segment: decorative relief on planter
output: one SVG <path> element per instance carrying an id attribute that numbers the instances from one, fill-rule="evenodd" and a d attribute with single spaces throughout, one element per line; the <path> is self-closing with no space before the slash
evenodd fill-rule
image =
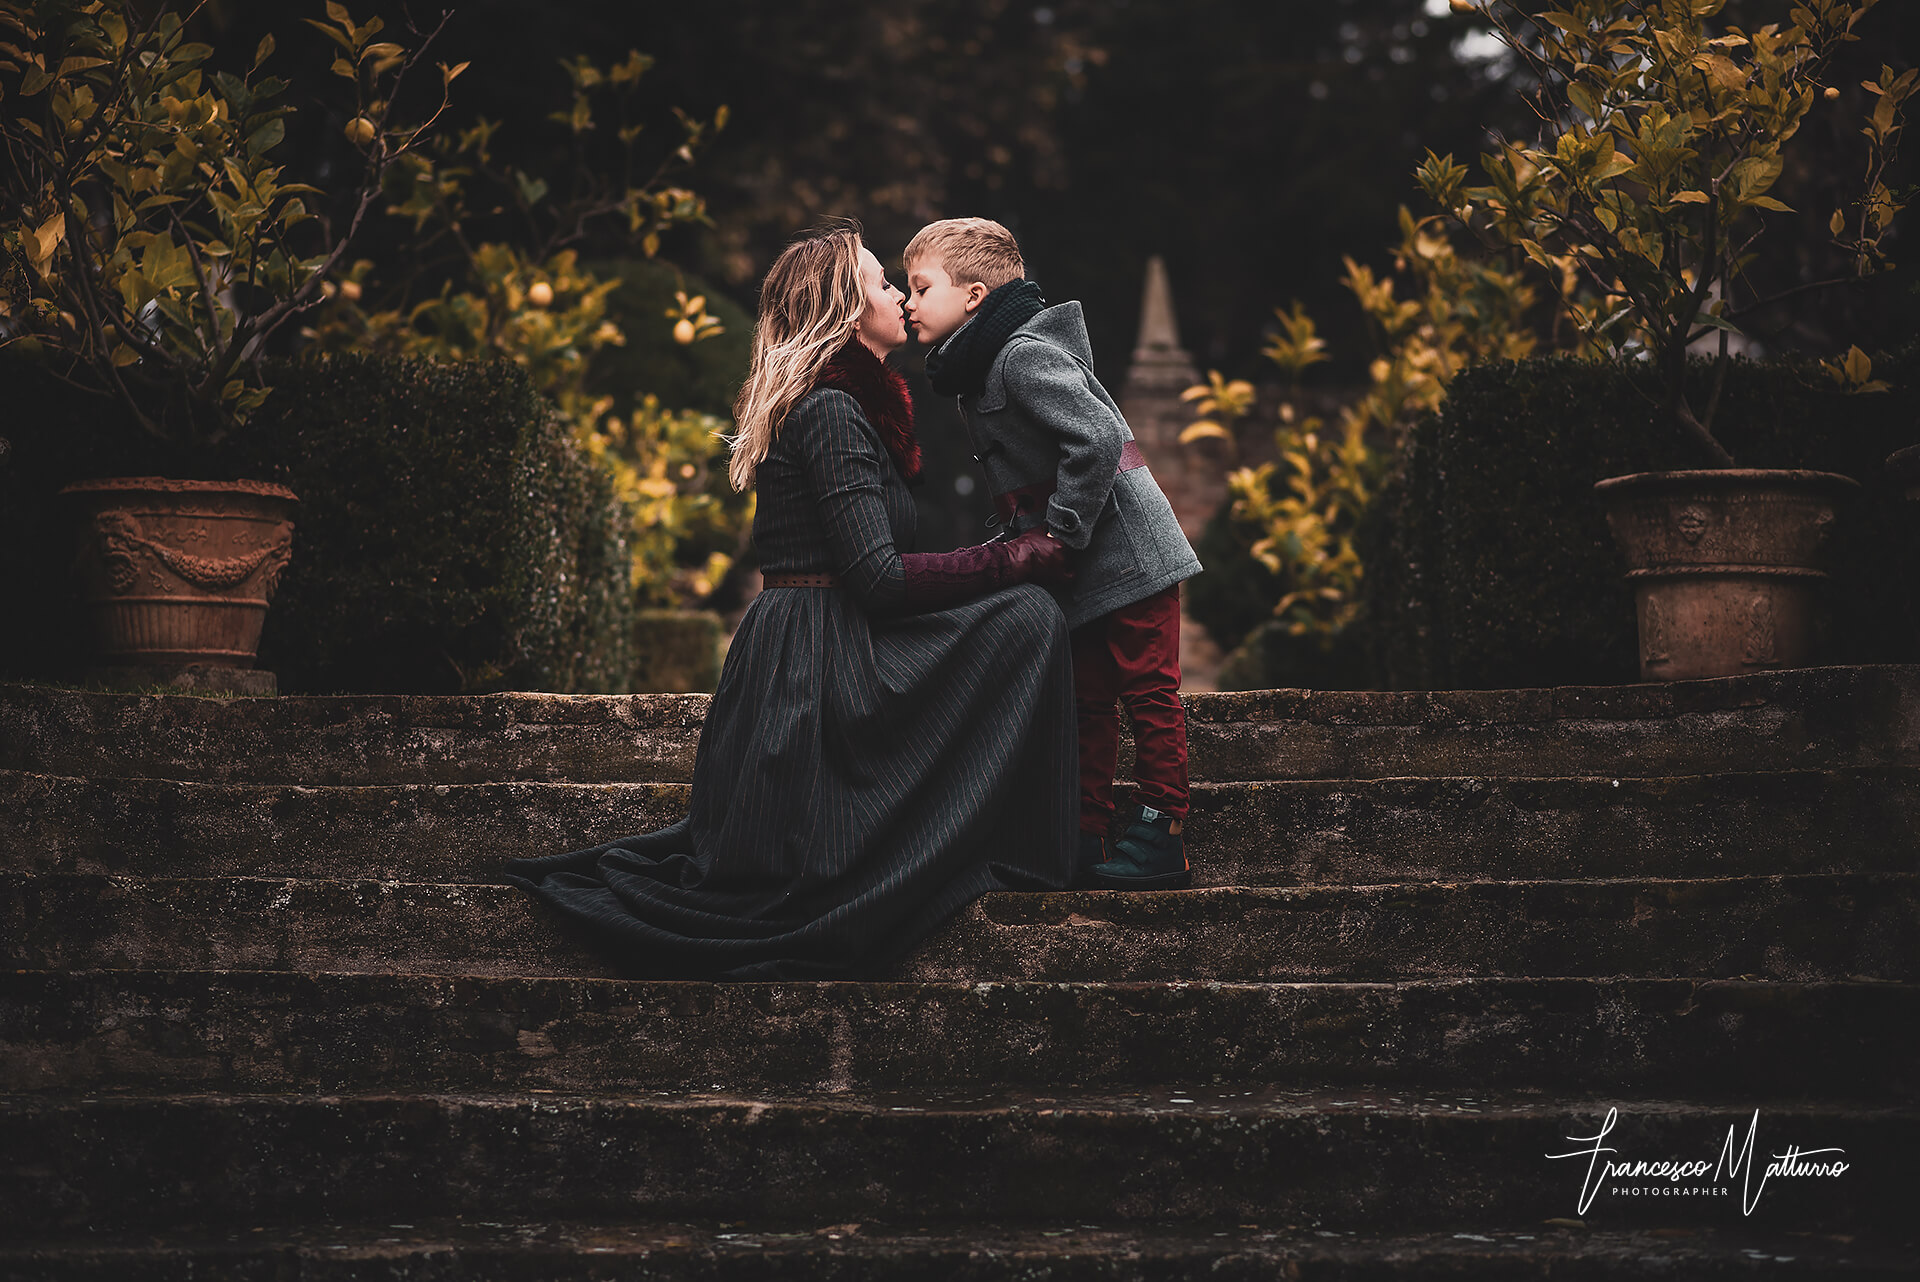
<path id="1" fill-rule="evenodd" d="M 185 583 L 211 593 L 237 588 L 265 568 L 265 574 L 258 586 L 263 599 L 272 600 L 281 574 L 290 558 L 292 525 L 282 525 L 263 547 L 246 554 L 224 557 L 207 556 L 183 551 L 148 537 L 135 513 L 125 509 L 106 509 L 95 514 L 96 547 L 110 583 L 117 592 L 131 591 L 137 581 L 141 550 L 146 552 Z M 182 542 L 205 543 L 212 537 L 206 526 L 196 526 L 182 532 Z M 244 544 L 254 542 L 248 531 L 237 531 L 230 542 Z M 150 568 L 148 582 L 155 587 L 165 586 L 162 577 Z"/>

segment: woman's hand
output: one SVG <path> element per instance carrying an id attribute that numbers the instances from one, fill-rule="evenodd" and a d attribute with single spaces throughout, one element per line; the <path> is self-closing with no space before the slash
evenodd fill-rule
<path id="1" fill-rule="evenodd" d="M 940 609 L 1006 587 L 1029 582 L 1051 587 L 1067 585 L 1073 577 L 1068 547 L 1052 538 L 1044 528 L 1036 528 L 1018 536 L 943 553 L 910 553 L 900 555 L 903 602 L 909 611 Z"/>

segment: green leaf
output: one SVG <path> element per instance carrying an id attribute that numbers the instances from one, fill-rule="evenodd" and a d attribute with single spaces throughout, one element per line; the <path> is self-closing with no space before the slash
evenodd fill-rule
<path id="1" fill-rule="evenodd" d="M 309 25 L 320 31 L 342 49 L 349 53 L 354 52 L 352 41 L 347 35 L 329 24 L 313 19 L 302 19 Z"/>
<path id="2" fill-rule="evenodd" d="M 1857 384 L 1866 382 L 1870 378 L 1872 370 L 1872 360 L 1855 344 L 1850 347 L 1843 366 L 1849 380 Z"/>
<path id="3" fill-rule="evenodd" d="M 229 180 L 243 196 L 252 193 L 253 185 L 246 169 L 232 156 L 224 156 L 222 160 L 222 166 Z"/>
<path id="4" fill-rule="evenodd" d="M 248 138 L 246 144 L 249 155 L 257 159 L 284 139 L 285 131 L 284 122 L 280 119 L 276 118 L 268 121 L 255 130 Z"/>
<path id="5" fill-rule="evenodd" d="M 121 296 L 129 313 L 137 314 L 154 296 L 157 291 L 145 279 L 138 271 L 129 270 L 120 275 L 118 283 Z"/>
<path id="6" fill-rule="evenodd" d="M 1736 335 L 1744 336 L 1744 331 L 1727 319 L 1701 311 L 1694 317 L 1694 324 L 1702 325 L 1719 330 L 1723 330 Z"/>
<path id="7" fill-rule="evenodd" d="M 236 119 L 249 115 L 254 96 L 243 81 L 229 73 L 223 71 L 215 73 L 214 80 L 220 91 L 227 98 L 229 117 Z"/>
<path id="8" fill-rule="evenodd" d="M 1746 203 L 1757 207 L 1779 212 L 1793 212 L 1792 208 L 1775 198 L 1763 195 L 1750 198 Z"/>
<path id="9" fill-rule="evenodd" d="M 275 51 L 276 43 L 273 35 L 269 33 L 262 38 L 257 47 L 252 66 L 255 71 Z"/>
<path id="10" fill-rule="evenodd" d="M 1603 333 L 1630 315 L 1633 309 L 1633 305 L 1629 303 L 1621 306 L 1595 325 L 1591 332 L 1596 336 Z"/>
<path id="11" fill-rule="evenodd" d="M 1592 179 L 1596 182 L 1605 181 L 1631 171 L 1635 168 L 1635 162 L 1629 157 L 1615 154 L 1598 165 L 1593 172 Z"/>

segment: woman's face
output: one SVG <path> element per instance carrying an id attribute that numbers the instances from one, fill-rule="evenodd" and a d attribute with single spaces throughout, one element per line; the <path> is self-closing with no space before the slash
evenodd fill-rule
<path id="1" fill-rule="evenodd" d="M 865 307 L 857 323 L 856 333 L 863 343 L 882 358 L 901 347 L 907 341 L 907 330 L 902 308 L 904 297 L 899 289 L 889 282 L 877 258 L 864 246 L 859 250 L 860 273 L 865 296 Z"/>

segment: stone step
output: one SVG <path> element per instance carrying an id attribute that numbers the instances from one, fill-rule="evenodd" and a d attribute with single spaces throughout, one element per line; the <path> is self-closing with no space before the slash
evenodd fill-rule
<path id="1" fill-rule="evenodd" d="M 1086 1227 L 1064 1220 L 1052 1225 L 890 1226 L 863 1221 L 778 1226 L 686 1224 L 443 1223 L 129 1235 L 0 1247 L 0 1282 L 286 1282 L 437 1282 L 481 1278 L 494 1282 L 604 1282 L 613 1277 L 750 1282 L 808 1278 L 847 1282 L 892 1282 L 904 1278 L 961 1278 L 971 1282 L 1139 1282 L 1270 1282 L 1365 1282 L 1372 1279 L 1648 1279 L 1847 1278 L 1909 1281 L 1920 1268 L 1920 1249 L 1839 1235 L 1716 1228 L 1596 1231 L 1557 1223 L 1390 1237 L 1254 1221 L 1214 1231 L 1185 1225 L 1151 1230 Z"/>
<path id="2" fill-rule="evenodd" d="M 1495 779 L 1475 778 L 1197 784 L 1186 838 L 1198 881 L 1207 885 L 1380 884 L 1402 880 L 1752 875 L 1920 870 L 1920 766 L 1662 778 Z M 513 783 L 371 787 L 310 787 L 93 779 L 0 772 L 0 871 L 163 876 L 241 875 L 487 882 L 508 859 L 566 851 L 663 826 L 686 813 L 686 785 Z"/>
<path id="3" fill-rule="evenodd" d="M 1176 1221 L 1221 1228 L 1246 1223 L 1417 1233 L 1498 1219 L 1512 1225 L 1575 1217 L 1596 1228 L 1742 1226 L 1748 1204 L 1770 1229 L 1886 1233 L 1911 1225 L 1911 1154 L 1920 1143 L 1920 1109 L 1756 1101 L 1725 1105 L 1616 1095 L 1586 1098 L 1172 1085 L 1127 1092 L 910 1092 L 819 1099 L 668 1092 L 645 1098 L 444 1094 L 55 1097 L 0 1097 L 0 1202 L 10 1211 L 0 1235 L 17 1242 L 59 1233 L 314 1223 L 415 1224 L 419 1217 L 591 1221 L 700 1218 L 814 1225 L 855 1221 L 1128 1225 Z M 1609 1162 L 1703 1162 L 1705 1172 L 1685 1178 L 1604 1179 L 1589 1206 L 1580 1209 L 1593 1149 L 1606 1146 Z M 1849 1169 L 1837 1175 L 1766 1175 L 1770 1161 L 1790 1148 L 1841 1151 Z M 1753 1155 L 1741 1174 L 1711 1178 L 1730 1140 Z"/>
<path id="4" fill-rule="evenodd" d="M 1499 976 L 1919 980 L 1920 976 L 1920 875 L 1890 873 L 1670 880 L 1472 882 L 1363 887 L 1213 888 L 1179 892 L 998 893 L 976 901 L 922 944 L 898 974 L 911 981 L 1334 981 Z M 370 881 L 122 878 L 54 874 L 0 877 L 0 965 L 26 969 L 217 969 L 504 975 L 609 975 L 547 910 L 513 887 Z"/>
<path id="5" fill-rule="evenodd" d="M 1625 686 L 1492 691 L 1392 692 L 1274 691 L 1187 695 L 1192 778 L 1212 782 L 1487 775 L 1665 775 L 1920 764 L 1920 664 L 1797 669 L 1722 679 Z M 364 785 L 531 780 L 577 782 L 687 782 L 707 696 L 349 696 L 235 700 L 108 694 L 6 684 L 0 687 L 0 769 L 67 775 L 179 778 L 210 782 Z"/>
<path id="6" fill-rule="evenodd" d="M 1920 1101 L 1920 985 L 1627 979 L 1491 979 L 1339 984 L 1133 983 L 747 983 L 228 972 L 54 972 L 0 971 L 0 1093 L 91 1090 L 116 1092 L 533 1091 L 620 1094 L 662 1083 L 739 1091 L 864 1091 L 953 1088 L 970 1085 L 1111 1087 L 1158 1081 L 1662 1091 L 1736 1099 L 1778 1096 Z"/>

